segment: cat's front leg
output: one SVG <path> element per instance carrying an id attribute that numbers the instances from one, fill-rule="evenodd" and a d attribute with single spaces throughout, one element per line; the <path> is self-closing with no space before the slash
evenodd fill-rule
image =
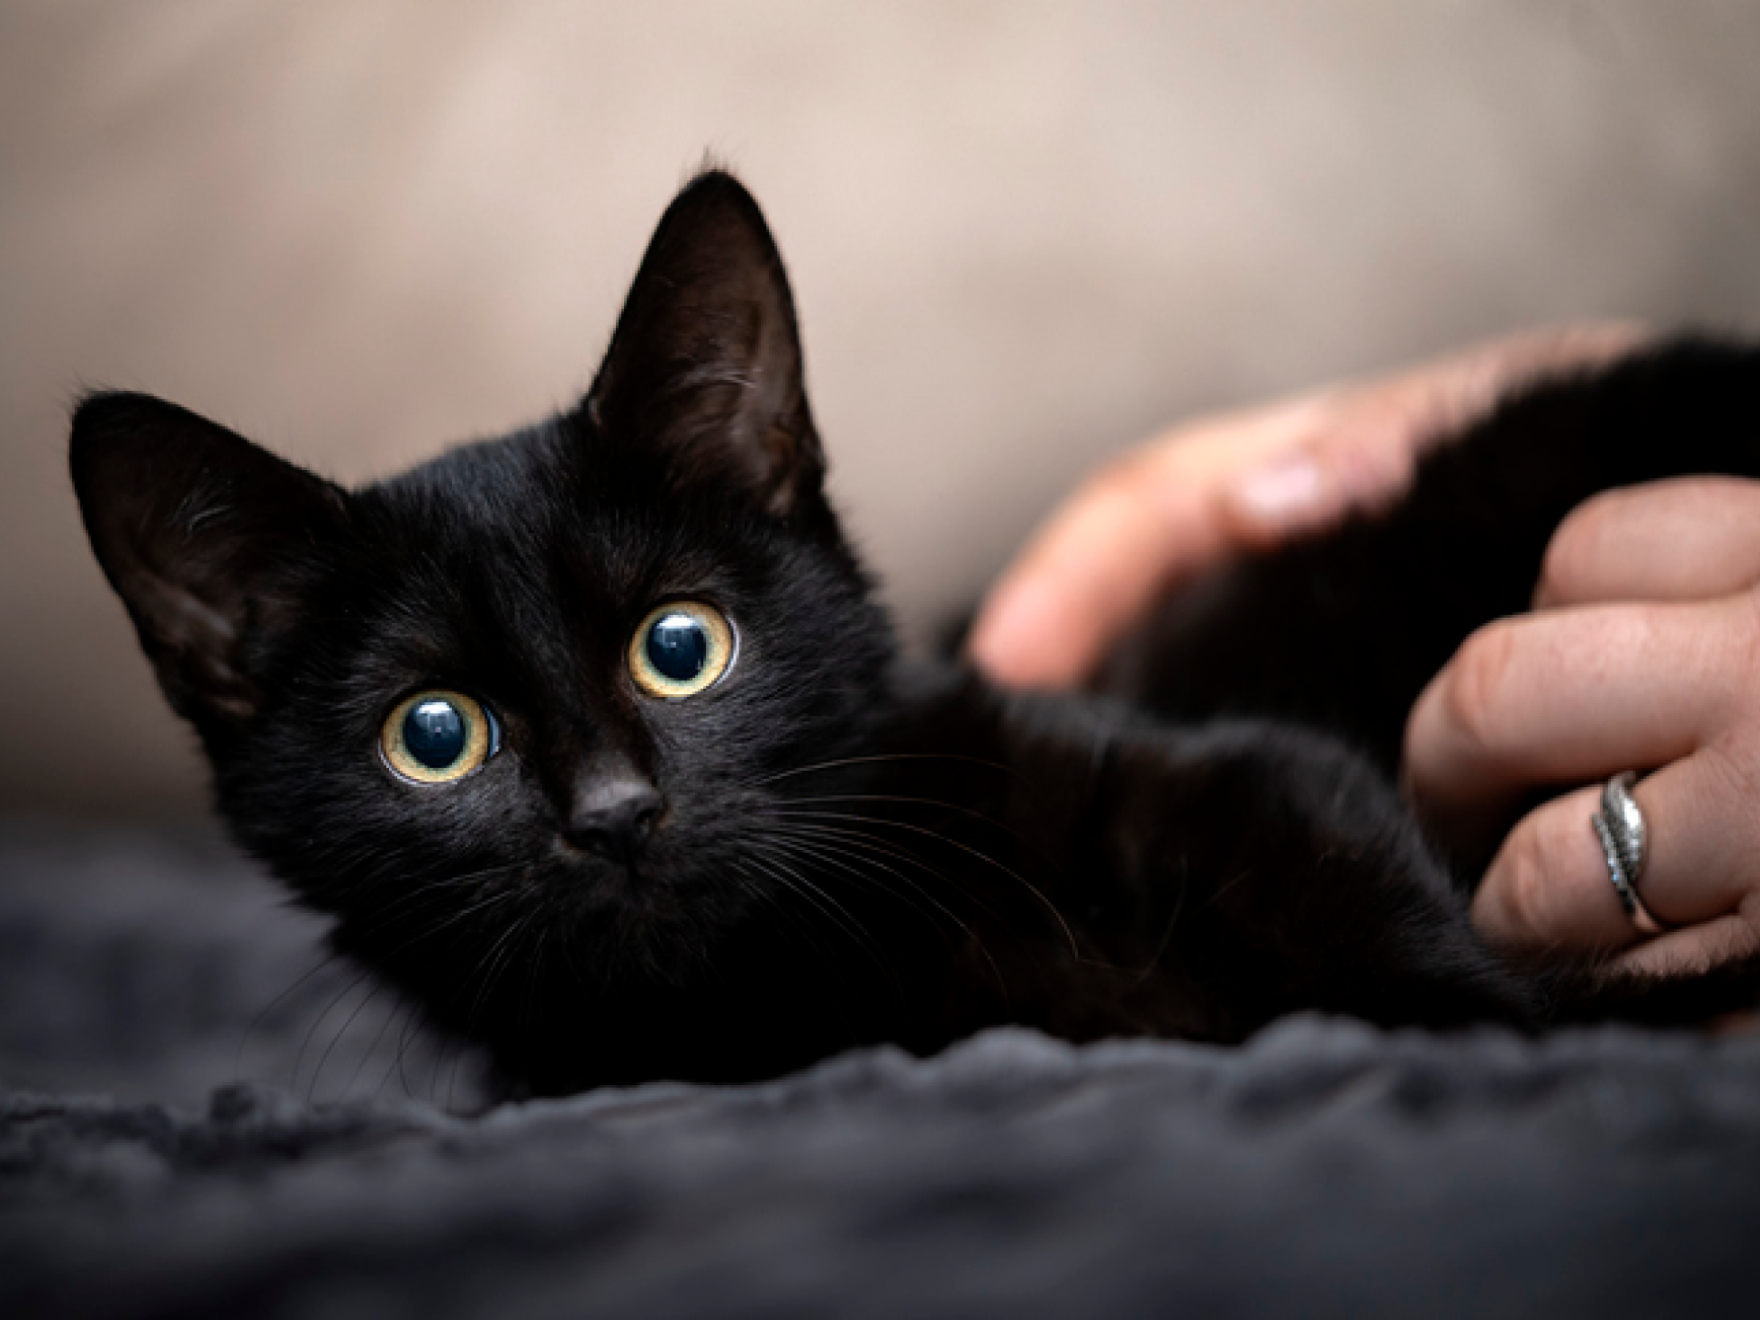
<path id="1" fill-rule="evenodd" d="M 1309 1009 L 1349 1013 L 1382 1023 L 1534 1022 L 1538 1013 L 1533 981 L 1506 966 L 1472 931 L 1465 907 L 1392 784 L 1366 758 L 1330 736 L 1271 721 L 1221 721 L 1190 727 L 1164 725 L 1139 710 L 1099 699 L 1003 694 L 956 669 L 936 667 L 905 676 L 881 797 L 941 801 L 937 860 L 951 896 L 993 957 L 971 961 L 973 994 L 1000 975 L 1007 993 L 990 996 L 984 1009 L 1071 1039 L 1140 1034 L 1237 1041 L 1280 1014 Z"/>
<path id="2" fill-rule="evenodd" d="M 1385 1024 L 1452 1025 L 1482 1019 L 1526 1024 L 1537 1019 L 1533 985 L 1480 943 L 1442 866 L 1431 856 L 1399 795 L 1364 759 L 1329 738 L 1273 723 L 1227 722 L 1193 730 L 1131 729 L 1116 735 L 1095 767 L 1092 800 L 1101 806 L 1076 862 L 1100 908 L 1131 921 L 1129 929 L 1100 922 L 1085 932 L 1098 946 L 1119 950 L 1138 973 L 1118 990 L 1126 1011 L 1141 1014 L 1162 994 L 1181 1033 L 1237 1040 L 1280 1014 L 1307 1009 L 1344 1012 Z"/>

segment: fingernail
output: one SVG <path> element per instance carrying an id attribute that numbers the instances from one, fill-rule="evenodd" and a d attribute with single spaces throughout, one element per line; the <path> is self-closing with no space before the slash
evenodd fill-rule
<path id="1" fill-rule="evenodd" d="M 1241 510 L 1257 520 L 1274 523 L 1296 520 L 1320 508 L 1325 503 L 1326 493 L 1324 475 L 1320 466 L 1313 458 L 1304 455 L 1280 460 L 1247 475 L 1230 488 L 1230 498 Z"/>

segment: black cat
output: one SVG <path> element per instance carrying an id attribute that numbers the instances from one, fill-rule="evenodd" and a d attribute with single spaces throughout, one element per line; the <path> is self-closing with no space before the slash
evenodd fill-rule
<path id="1" fill-rule="evenodd" d="M 659 224 L 592 390 L 576 409 L 508 438 L 462 447 L 390 481 L 347 492 L 176 406 L 131 393 L 91 395 L 74 416 L 71 468 L 92 542 L 175 709 L 195 726 L 211 759 L 219 807 L 239 842 L 334 924 L 334 943 L 421 1002 L 438 1025 L 487 1044 L 513 1093 L 552 1093 L 659 1077 L 731 1081 L 769 1076 L 858 1043 L 889 1040 L 923 1053 L 994 1022 L 1025 1022 L 1074 1040 L 1140 1033 L 1235 1041 L 1284 1011 L 1319 1007 L 1389 1023 L 1541 1025 L 1580 1013 L 1686 1014 L 1745 995 L 1751 968 L 1683 986 L 1512 967 L 1474 938 L 1461 894 L 1390 784 L 1405 714 L 1423 684 L 1478 624 L 1525 607 L 1549 532 L 1574 504 L 1603 487 L 1688 471 L 1760 472 L 1760 357 L 1747 350 L 1688 343 L 1532 391 L 1428 462 L 1399 510 L 1221 574 L 1174 599 L 1108 667 L 1101 695 L 1064 699 L 1003 695 L 952 663 L 905 664 L 823 492 L 824 460 L 805 394 L 790 290 L 757 206 L 731 177 L 711 171 L 687 186 Z"/>

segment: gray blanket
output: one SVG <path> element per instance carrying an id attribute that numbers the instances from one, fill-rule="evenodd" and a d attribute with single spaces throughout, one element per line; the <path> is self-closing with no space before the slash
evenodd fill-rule
<path id="1" fill-rule="evenodd" d="M 1504 1033 L 1381 1033 L 1349 1021 L 1292 1018 L 1237 1051 L 1150 1041 L 1074 1049 L 1023 1031 L 994 1032 L 928 1061 L 883 1051 L 848 1056 L 764 1086 L 728 1090 L 664 1085 L 466 1114 L 477 1102 L 470 1059 L 405 1027 L 408 1017 L 349 969 L 317 965 L 312 920 L 277 907 L 269 886 L 214 846 L 153 836 L 12 828 L 0 843 L 0 1315 L 422 1316 L 1059 1314 L 1616 1315 L 1753 1313 L 1760 1277 L 1760 1039 L 1599 1030 L 1527 1042 Z"/>

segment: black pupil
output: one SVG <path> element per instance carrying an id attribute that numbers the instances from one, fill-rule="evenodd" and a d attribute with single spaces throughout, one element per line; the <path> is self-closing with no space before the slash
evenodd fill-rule
<path id="1" fill-rule="evenodd" d="M 709 641 L 706 631 L 700 622 L 688 614 L 674 613 L 662 617 L 651 627 L 646 644 L 647 659 L 657 672 L 674 682 L 687 682 L 697 677 L 705 666 L 708 657 Z"/>
<path id="2" fill-rule="evenodd" d="M 465 750 L 468 732 L 466 719 L 462 712 L 450 702 L 441 698 L 418 702 L 409 712 L 404 722 L 403 737 L 405 748 L 416 761 L 433 770 L 443 769 L 457 762 Z"/>

